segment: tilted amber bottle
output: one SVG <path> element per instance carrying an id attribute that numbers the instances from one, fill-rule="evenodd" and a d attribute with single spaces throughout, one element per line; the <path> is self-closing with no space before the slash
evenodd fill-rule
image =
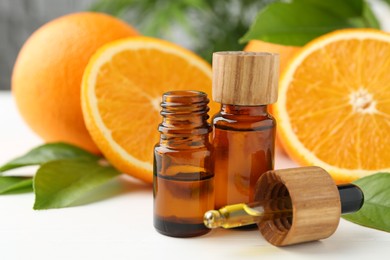
<path id="1" fill-rule="evenodd" d="M 215 175 L 215 208 L 220 208 L 227 205 L 239 203 L 249 203 L 253 201 L 256 182 L 262 173 L 274 168 L 274 154 L 276 123 L 274 119 L 267 111 L 267 105 L 276 102 L 278 77 L 279 59 L 278 54 L 243 52 L 218 52 L 213 54 L 213 100 L 222 104 L 220 112 L 215 115 L 212 120 L 213 125 L 212 138 L 213 151 L 212 156 L 212 170 Z"/>
<path id="2" fill-rule="evenodd" d="M 172 91 L 164 94 L 161 105 L 163 120 L 158 129 L 161 134 L 160 142 L 155 146 L 154 155 L 154 226 L 156 230 L 165 235 L 177 237 L 188 237 L 201 235 L 210 231 L 203 225 L 203 214 L 208 210 L 213 209 L 214 203 L 213 189 L 214 183 L 210 162 L 211 156 L 211 146 L 209 139 L 210 126 L 207 122 L 209 109 L 207 105 L 209 101 L 205 93 L 194 91 Z"/>

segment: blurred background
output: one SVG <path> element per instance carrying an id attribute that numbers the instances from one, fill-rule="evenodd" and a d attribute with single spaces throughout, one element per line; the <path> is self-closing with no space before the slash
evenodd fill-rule
<path id="1" fill-rule="evenodd" d="M 273 0 L 183 0 L 179 1 L 165 0 L 0 0 L 0 90 L 10 90 L 10 80 L 13 66 L 19 50 L 26 40 L 34 31 L 45 23 L 55 18 L 69 13 L 88 10 L 105 12 L 117 16 L 130 23 L 144 35 L 154 36 L 175 42 L 194 51 L 210 62 L 212 52 L 222 50 L 240 50 L 244 47 L 236 41 L 245 34 L 257 13 L 262 7 Z M 386 0 L 370 0 L 369 2 L 380 23 L 383 30 L 390 31 L 390 7 Z"/>

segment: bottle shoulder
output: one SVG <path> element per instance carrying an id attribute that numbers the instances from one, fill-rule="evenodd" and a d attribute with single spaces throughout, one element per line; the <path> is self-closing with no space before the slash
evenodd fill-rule
<path id="1" fill-rule="evenodd" d="M 272 115 L 268 113 L 260 116 L 236 115 L 227 115 L 220 112 L 213 116 L 212 121 L 213 128 L 217 128 L 229 130 L 240 130 L 255 131 L 267 129 L 271 129 L 276 127 L 276 121 Z"/>

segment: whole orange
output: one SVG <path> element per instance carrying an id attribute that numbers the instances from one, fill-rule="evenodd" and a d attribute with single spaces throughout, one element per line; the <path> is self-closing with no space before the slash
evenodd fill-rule
<path id="1" fill-rule="evenodd" d="M 80 103 L 80 87 L 84 70 L 91 56 L 98 48 L 107 43 L 117 39 L 138 35 L 135 29 L 120 20 L 106 14 L 86 12 L 67 15 L 56 19 L 44 25 L 32 34 L 21 49 L 15 64 L 12 77 L 12 91 L 19 110 L 24 119 L 31 128 L 47 142 L 54 142 L 61 141 L 73 144 L 95 153 L 100 152 L 92 140 L 85 126 Z"/>

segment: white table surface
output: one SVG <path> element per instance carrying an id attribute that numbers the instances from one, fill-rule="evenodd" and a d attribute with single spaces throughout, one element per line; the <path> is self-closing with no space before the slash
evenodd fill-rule
<path id="1" fill-rule="evenodd" d="M 183 239 L 167 237 L 156 232 L 152 224 L 152 187 L 122 176 L 99 191 L 103 200 L 71 208 L 37 211 L 32 210 L 34 197 L 32 193 L 13 195 L 0 195 L 0 259 L 138 259 L 142 258 L 151 259 L 284 259 L 370 259 L 388 258 L 390 253 L 390 234 L 388 233 L 366 228 L 341 220 L 338 230 L 330 238 L 320 241 L 282 248 L 275 247 L 267 243 L 257 231 L 214 230 L 208 234 L 200 237 Z M 10 92 L 0 92 L 0 164 L 26 151 L 42 142 L 25 124 L 18 113 Z M 296 165 L 283 155 L 278 154 L 275 162 L 278 169 Z M 35 169 L 27 168 L 24 172 L 33 172 Z"/>

